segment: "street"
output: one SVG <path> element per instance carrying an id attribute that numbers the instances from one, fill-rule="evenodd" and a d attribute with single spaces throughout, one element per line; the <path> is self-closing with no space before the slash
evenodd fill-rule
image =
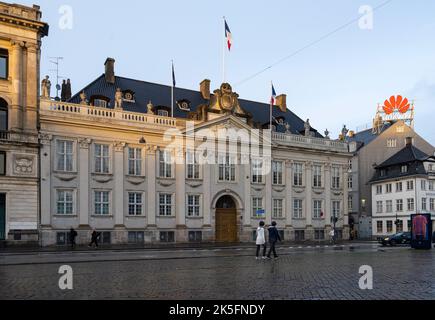
<path id="1" fill-rule="evenodd" d="M 435 254 L 431 251 L 416 251 L 407 247 L 381 248 L 376 244 L 362 243 L 331 246 L 279 246 L 280 259 L 273 261 L 255 261 L 255 248 L 241 247 L 197 249 L 139 250 L 107 251 L 83 251 L 59 253 L 9 253 L 0 253 L 0 299 L 133 299 L 218 300 L 328 300 L 332 299 L 347 300 L 399 299 L 422 300 L 435 300 Z M 73 290 L 60 291 L 58 284 L 61 275 L 57 272 L 62 265 L 70 265 L 73 270 Z M 359 270 L 364 264 L 373 268 L 373 290 L 360 290 L 359 285 Z"/>

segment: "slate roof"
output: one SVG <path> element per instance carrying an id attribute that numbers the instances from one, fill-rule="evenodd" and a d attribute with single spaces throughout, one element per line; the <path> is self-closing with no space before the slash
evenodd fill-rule
<path id="1" fill-rule="evenodd" d="M 361 144 L 361 147 L 369 144 L 379 136 L 379 134 L 373 133 L 373 129 L 371 128 L 357 133 L 352 137 L 348 137 L 347 140 L 349 142 L 357 142 Z M 381 133 L 382 133 L 390 128 L 392 124 L 388 123 L 386 123 L 383 127 L 381 131 Z"/>
<path id="2" fill-rule="evenodd" d="M 379 164 L 378 168 L 386 168 L 391 166 L 405 164 L 413 162 L 420 162 L 428 160 L 430 156 L 420 150 L 413 145 L 409 144 L 404 148 L 388 159 L 380 165 Z"/>
<path id="3" fill-rule="evenodd" d="M 129 89 L 135 93 L 135 103 L 123 101 L 123 109 L 130 112 L 147 113 L 147 104 L 151 101 L 155 107 L 163 106 L 166 107 L 171 107 L 171 87 L 169 86 L 158 84 L 117 76 L 115 78 L 115 84 L 108 83 L 103 74 L 72 97 L 68 102 L 80 104 L 80 92 L 85 91 L 88 100 L 95 95 L 102 95 L 112 100 L 108 108 L 114 108 L 113 101 L 117 87 L 124 91 Z M 240 99 L 239 100 L 242 109 L 249 113 L 253 116 L 253 121 L 264 125 L 269 123 L 270 115 L 270 108 L 269 104 Z M 199 106 L 203 104 L 208 104 L 207 100 L 203 99 L 199 91 L 179 88 L 174 88 L 174 101 L 187 100 L 191 102 L 191 111 L 196 111 Z M 290 123 L 290 129 L 293 134 L 299 134 L 304 131 L 304 121 L 291 111 L 287 109 L 287 112 L 282 112 L 278 107 L 274 107 L 272 115 L 276 118 L 284 118 L 284 122 Z M 190 112 L 179 109 L 177 105 L 174 106 L 174 116 L 178 118 L 186 118 Z M 285 125 L 277 125 L 277 132 L 285 132 Z M 323 138 L 314 128 L 312 129 L 316 137 Z"/>

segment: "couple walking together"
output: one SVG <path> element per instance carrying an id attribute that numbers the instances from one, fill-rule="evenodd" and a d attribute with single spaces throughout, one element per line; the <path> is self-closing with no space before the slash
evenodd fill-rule
<path id="1" fill-rule="evenodd" d="M 282 240 L 276 227 L 276 222 L 272 222 L 272 226 L 268 229 L 269 233 L 269 237 L 270 247 L 268 255 L 266 256 L 267 251 L 266 236 L 265 223 L 261 221 L 257 231 L 257 237 L 256 242 L 257 248 L 256 259 L 259 260 L 260 258 L 259 256 L 262 245 L 263 247 L 263 259 L 270 259 L 272 252 L 276 260 L 278 257 L 276 250 L 276 243 Z"/>

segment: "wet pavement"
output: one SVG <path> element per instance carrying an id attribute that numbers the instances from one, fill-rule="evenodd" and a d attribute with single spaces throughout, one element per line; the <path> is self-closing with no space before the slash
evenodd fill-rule
<path id="1" fill-rule="evenodd" d="M 416 251 L 407 247 L 391 248 L 380 248 L 377 244 L 363 243 L 332 246 L 283 246 L 279 248 L 280 258 L 275 261 L 255 261 L 255 249 L 246 246 L 218 248 L 143 250 L 120 250 L 61 252 L 0 253 L 0 299 L 118 299 L 233 300 L 267 300 L 271 299 L 324 300 L 334 299 L 349 300 L 398 299 L 435 300 L 435 255 L 433 251 Z M 72 266 L 74 290 L 69 291 L 59 290 L 59 267 L 66 264 Z M 360 290 L 359 285 L 359 268 L 364 265 L 372 266 L 374 274 L 374 290 Z"/>

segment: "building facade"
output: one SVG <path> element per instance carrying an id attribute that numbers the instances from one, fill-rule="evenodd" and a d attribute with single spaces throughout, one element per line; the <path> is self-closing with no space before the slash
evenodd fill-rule
<path id="1" fill-rule="evenodd" d="M 394 155 L 376 168 L 376 172 L 371 182 L 373 205 L 372 203 L 373 221 L 373 237 L 379 237 L 394 234 L 400 232 L 406 232 L 411 231 L 411 215 L 416 214 L 431 214 L 433 220 L 435 217 L 435 157 L 432 155 L 428 155 L 412 145 L 412 138 L 408 138 L 406 147 Z"/>
<path id="2" fill-rule="evenodd" d="M 391 157 L 406 146 L 406 141 L 408 137 L 412 138 L 414 146 L 429 155 L 434 155 L 435 148 L 422 137 L 408 124 L 400 120 L 385 123 L 381 130 L 377 131 L 370 129 L 359 132 L 355 134 L 351 133 L 347 139 L 350 145 L 350 149 L 353 153 L 349 175 L 351 177 L 349 182 L 350 188 L 349 194 L 350 194 L 349 202 L 352 209 L 350 215 L 351 225 L 353 224 L 355 229 L 358 233 L 360 239 L 370 238 L 376 233 L 374 229 L 377 225 L 372 222 L 373 213 L 372 209 L 375 204 L 372 199 L 372 187 L 370 182 L 375 174 L 377 166 Z"/>
<path id="3" fill-rule="evenodd" d="M 344 239 L 349 239 L 348 204 L 348 164 L 351 157 L 347 143 L 322 137 L 318 132 L 287 109 L 284 96 L 279 96 L 273 110 L 273 130 L 268 129 L 270 105 L 240 99 L 228 83 L 211 93 L 208 79 L 201 82 L 199 91 L 174 88 L 174 109 L 171 108 L 171 87 L 115 76 L 113 58 L 105 62 L 105 73 L 66 102 L 59 102 L 46 97 L 41 97 L 41 237 L 43 245 L 65 244 L 71 226 L 78 231 L 78 243 L 88 243 L 92 228 L 102 232 L 103 243 L 119 244 L 130 243 L 209 241 L 227 242 L 252 241 L 259 222 L 264 221 L 268 224 L 276 220 L 285 241 L 328 240 L 328 232 L 335 226 L 338 236 Z"/>
<path id="4" fill-rule="evenodd" d="M 41 13 L 38 6 L 28 7 L 0 2 L 0 241 L 21 242 L 38 240 L 38 169 L 39 165 L 38 156 L 39 147 L 38 136 L 39 70 L 41 38 L 48 34 L 48 26 L 41 21 Z"/>

